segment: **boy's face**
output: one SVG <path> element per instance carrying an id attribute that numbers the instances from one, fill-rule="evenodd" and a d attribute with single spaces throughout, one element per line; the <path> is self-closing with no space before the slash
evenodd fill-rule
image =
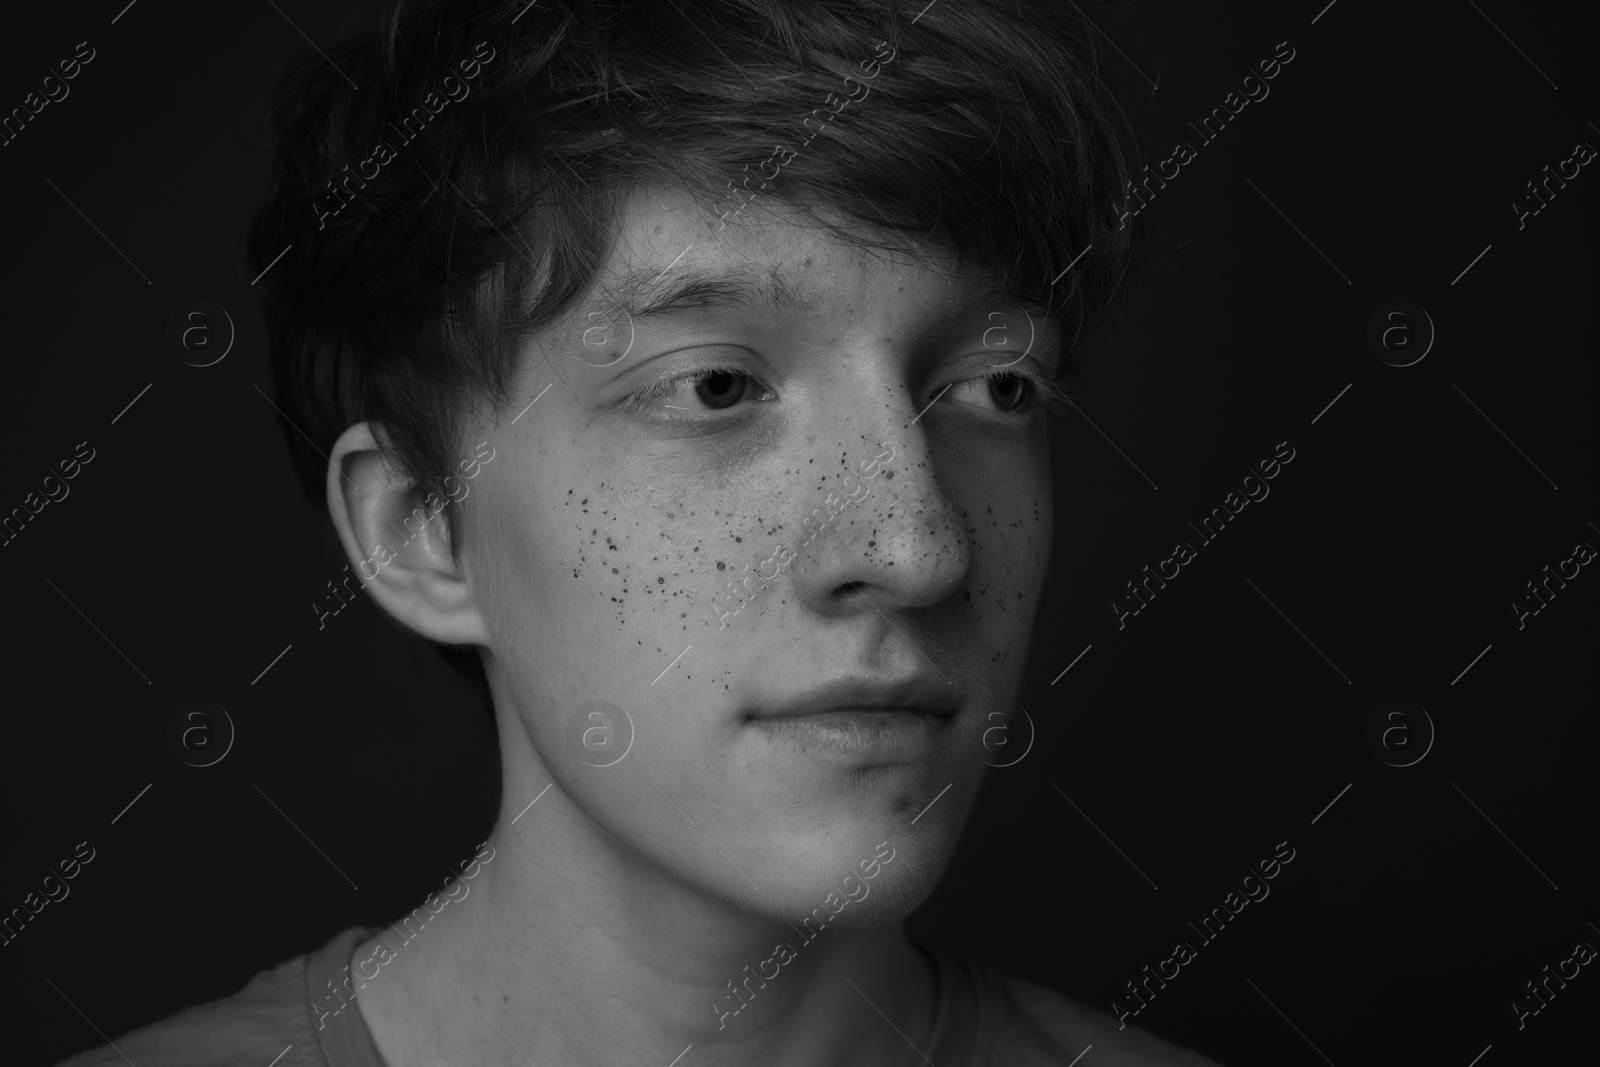
<path id="1" fill-rule="evenodd" d="M 478 432 L 497 452 L 475 480 L 473 532 L 461 557 L 475 604 L 494 625 L 489 663 L 503 726 L 524 732 L 539 763 L 523 779 L 537 789 L 550 779 L 609 837 L 691 886 L 779 920 L 809 913 L 833 893 L 869 896 L 838 915 L 841 926 L 886 921 L 926 895 L 950 854 L 985 767 L 1022 747 L 996 744 L 1016 693 L 1052 538 L 1052 509 L 1043 392 L 1017 375 L 1050 378 L 1058 352 L 1045 321 L 998 296 L 976 294 L 938 266 L 854 249 L 790 215 L 749 209 L 724 228 L 686 197 L 649 190 L 627 200 L 600 287 L 565 323 L 528 340 L 507 413 Z M 759 287 L 780 276 L 778 302 L 728 303 L 733 282 Z M 648 314 L 648 305 L 690 280 L 701 281 L 678 311 Z M 895 857 L 864 880 L 862 864 L 887 840 Z M 895 704 L 924 709 L 864 715 L 824 711 Z"/>

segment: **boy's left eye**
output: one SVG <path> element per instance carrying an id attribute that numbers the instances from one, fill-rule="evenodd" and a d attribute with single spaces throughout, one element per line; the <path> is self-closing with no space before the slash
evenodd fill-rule
<path id="1" fill-rule="evenodd" d="M 942 399 L 965 403 L 1006 414 L 1020 413 L 1031 407 L 1040 390 L 1032 375 L 1010 371 L 997 373 L 968 379 L 953 384 Z"/>

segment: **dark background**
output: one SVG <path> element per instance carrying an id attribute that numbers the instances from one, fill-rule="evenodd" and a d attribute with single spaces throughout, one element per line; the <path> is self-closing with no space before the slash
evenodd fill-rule
<path id="1" fill-rule="evenodd" d="M 1131 4 L 1089 11 L 1108 39 L 1106 70 L 1152 164 L 1185 139 L 1200 153 L 1144 210 L 1145 262 L 1079 355 L 1085 369 L 1068 387 L 1081 409 L 1056 425 L 1059 541 L 1023 698 L 1037 736 L 1022 762 L 993 772 L 947 879 L 910 925 L 923 942 L 1062 990 L 1101 1009 L 1184 938 L 1200 952 L 1134 1022 L 1228 1064 L 1529 1063 L 1592 1050 L 1600 976 L 1589 966 L 1519 1032 L 1508 1001 L 1583 938 L 1600 947 L 1594 848 L 1596 568 L 1590 565 L 1520 631 L 1507 600 L 1585 539 L 1596 546 L 1595 165 L 1589 165 L 1520 232 L 1507 201 L 1582 139 L 1599 148 L 1592 51 L 1573 10 L 1510 3 L 1309 3 Z M 0 510 L 9 511 L 84 439 L 97 456 L 0 556 L 6 591 L 3 912 L 86 839 L 97 856 L 0 956 L 8 1063 L 49 1063 L 134 1027 L 235 990 L 257 971 L 408 907 L 488 829 L 499 779 L 492 734 L 456 676 L 363 599 L 318 630 L 310 604 L 345 564 L 327 525 L 299 495 L 270 405 L 265 343 L 242 249 L 248 217 L 269 189 L 271 91 L 293 58 L 374 25 L 377 3 L 191 3 L 114 1 L 12 12 L 0 52 L 0 107 L 7 111 L 84 38 L 98 55 L 0 156 L 7 375 Z M 1283 440 L 1297 456 L 1224 533 L 1120 631 L 1107 602 Z M 229 758 L 208 769 L 183 766 L 166 746 L 167 718 L 191 698 L 224 705 L 239 731 Z M 165 342 L 169 315 L 191 298 L 222 304 L 238 329 L 229 357 L 203 370 L 183 364 Z M 1420 364 L 1386 366 L 1365 340 L 1370 313 L 1394 298 L 1424 306 L 1438 337 Z M 1437 735 L 1420 763 L 1388 767 L 1367 743 L 1368 717 L 1391 698 L 1424 706 Z M 1187 930 L 1282 840 L 1296 856 L 1213 945 Z M 1297 55 L 1212 145 L 1187 128 L 1285 39 Z M 361 889 L 339 877 L 286 815 Z"/>

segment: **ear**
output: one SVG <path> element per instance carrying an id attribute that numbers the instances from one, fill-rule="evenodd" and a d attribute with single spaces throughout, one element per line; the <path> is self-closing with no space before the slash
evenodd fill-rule
<path id="1" fill-rule="evenodd" d="M 403 473 L 390 456 L 381 451 L 369 424 L 364 421 L 347 429 L 333 446 L 327 477 L 328 508 L 353 570 L 379 605 L 411 630 L 440 643 L 489 645 L 488 626 L 473 602 L 480 599 L 470 579 L 453 554 L 442 509 L 453 505 L 439 494 L 427 491 Z"/>

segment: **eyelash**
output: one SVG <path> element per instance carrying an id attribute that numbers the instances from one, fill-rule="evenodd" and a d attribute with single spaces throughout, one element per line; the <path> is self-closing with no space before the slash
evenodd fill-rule
<path id="1" fill-rule="evenodd" d="M 720 374 L 748 377 L 753 381 L 760 382 L 741 368 L 726 366 L 712 366 L 664 380 L 643 388 L 624 398 L 618 405 L 619 410 L 641 411 L 651 402 L 671 394 L 679 386 L 685 384 L 695 384 L 708 378 Z M 768 396 L 772 392 L 762 383 L 761 387 Z"/>
<path id="2" fill-rule="evenodd" d="M 945 391 L 967 382 L 983 381 L 1013 376 L 1023 378 L 1031 383 L 1035 390 L 1026 405 L 1016 411 L 1002 414 L 1025 416 L 1042 407 L 1059 416 L 1065 415 L 1072 405 L 1065 391 L 1054 381 L 1042 375 L 1016 367 L 1008 367 L 996 372 L 958 380 L 946 387 Z M 669 396 L 680 385 L 697 383 L 718 374 L 736 375 L 760 382 L 742 368 L 727 366 L 714 366 L 666 379 L 640 389 L 621 400 L 617 406 L 618 410 L 641 411 L 653 401 Z M 771 396 L 771 390 L 761 383 L 762 389 L 766 396 Z"/>
<path id="3" fill-rule="evenodd" d="M 1064 415 L 1071 406 L 1066 394 L 1056 382 L 1038 373 L 1013 366 L 987 374 L 960 380 L 950 386 L 971 382 L 983 382 L 1013 376 L 1027 380 L 1033 387 L 1033 392 L 1028 401 L 1020 408 L 1011 412 L 1003 412 L 998 414 L 1019 417 L 1030 416 L 1042 408 L 1059 416 Z"/>

